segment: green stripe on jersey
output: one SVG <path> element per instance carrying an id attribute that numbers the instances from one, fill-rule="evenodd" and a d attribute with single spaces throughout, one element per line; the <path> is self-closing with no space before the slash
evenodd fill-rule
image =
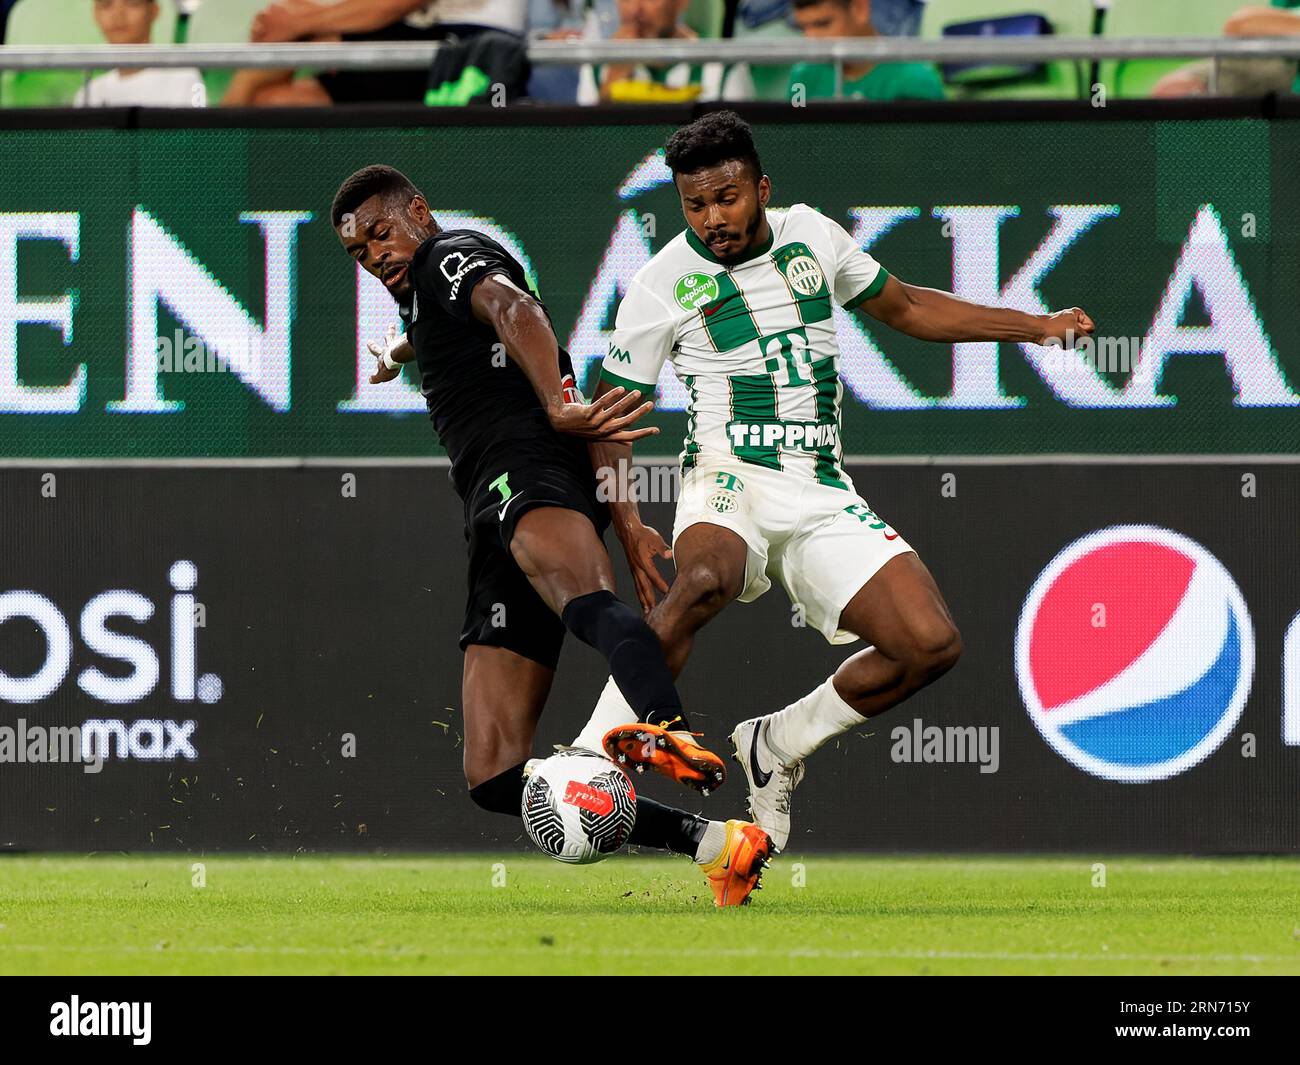
<path id="1" fill-rule="evenodd" d="M 695 386 L 696 377 L 688 374 L 683 380 L 690 394 L 690 398 L 687 428 L 687 434 L 681 462 L 683 472 L 695 467 L 700 449 L 695 437 L 697 429 L 697 411 L 699 399 Z"/>
<path id="2" fill-rule="evenodd" d="M 844 304 L 845 309 L 852 309 L 856 308 L 866 301 L 880 294 L 889 278 L 888 272 L 881 266 L 876 277 L 871 284 L 856 296 Z"/>
<path id="3" fill-rule="evenodd" d="M 607 382 L 612 386 L 621 386 L 630 391 L 638 390 L 647 394 L 653 394 L 657 384 L 648 384 L 640 382 L 611 373 L 608 369 L 602 368 L 600 374 L 600 380 Z"/>
<path id="4" fill-rule="evenodd" d="M 731 411 L 733 421 L 751 423 L 771 424 L 777 422 L 777 400 L 776 387 L 772 374 L 760 375 L 729 375 Z M 782 468 L 777 446 L 747 445 L 736 446 L 733 442 L 733 453 L 743 461 L 777 470 Z"/>
<path id="5" fill-rule="evenodd" d="M 819 424 L 833 423 L 837 426 L 836 443 L 818 446 L 815 450 L 816 459 L 815 466 L 816 477 L 820 483 L 847 490 L 848 486 L 839 465 L 838 418 L 838 401 L 839 379 L 834 356 L 812 363 L 811 370 L 816 392 L 816 419 Z"/>
<path id="6" fill-rule="evenodd" d="M 759 338 L 759 330 L 744 298 L 728 271 L 715 275 L 719 293 L 718 298 L 702 305 L 700 311 L 710 341 L 718 352 L 729 351 Z"/>

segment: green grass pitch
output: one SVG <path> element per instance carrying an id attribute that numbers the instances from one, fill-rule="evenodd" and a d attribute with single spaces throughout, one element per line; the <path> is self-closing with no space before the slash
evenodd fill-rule
<path id="1" fill-rule="evenodd" d="M 0 972 L 7 974 L 697 973 L 702 974 L 863 973 L 1300 974 L 1300 861 L 1296 859 L 1224 859 L 790 856 L 777 859 L 750 907 L 719 911 L 693 865 L 683 859 L 624 855 L 590 867 L 567 867 L 535 855 L 232 857 L 158 856 L 0 857 Z M 1096 861 L 1105 863 L 1105 886 L 1094 886 Z M 198 861 L 203 862 L 207 886 L 193 886 Z"/>

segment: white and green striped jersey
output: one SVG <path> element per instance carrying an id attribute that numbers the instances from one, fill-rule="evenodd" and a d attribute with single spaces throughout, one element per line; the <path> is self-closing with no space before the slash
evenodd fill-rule
<path id="1" fill-rule="evenodd" d="M 602 378 L 627 387 L 653 391 L 666 358 L 689 392 L 688 434 L 681 457 L 684 471 L 703 459 L 727 456 L 848 489 L 850 483 L 841 466 L 839 353 L 831 300 L 850 308 L 880 293 L 889 275 L 840 225 L 805 204 L 767 212 L 772 239 L 740 261 L 723 266 L 690 228 L 673 239 L 638 271 L 618 309 L 614 334 L 602 368 Z"/>

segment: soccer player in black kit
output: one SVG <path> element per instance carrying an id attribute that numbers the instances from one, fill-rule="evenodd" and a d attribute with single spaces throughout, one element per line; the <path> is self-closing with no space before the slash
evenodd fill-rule
<path id="1" fill-rule="evenodd" d="M 524 773 L 566 629 L 605 656 L 616 684 L 678 779 L 704 789 L 722 782 L 723 764 L 717 756 L 694 743 L 658 639 L 640 614 L 615 597 L 613 571 L 601 537 L 608 523 L 586 441 L 629 442 L 657 431 L 632 426 L 652 405 L 618 388 L 590 406 L 572 386 L 572 361 L 558 343 L 547 311 L 529 287 L 522 266 L 500 244 L 473 230 L 441 230 L 422 195 L 406 176 L 389 166 L 369 166 L 348 177 L 335 196 L 330 219 L 347 253 L 387 287 L 406 326 L 405 340 L 386 349 L 372 381 L 390 380 L 401 372 L 401 363 L 416 359 L 431 420 L 451 460 L 452 481 L 463 502 L 469 553 L 469 599 L 460 644 L 464 652 L 465 773 L 472 801 L 488 810 L 519 817 Z M 632 843 L 691 855 L 706 873 L 719 906 L 746 902 L 770 854 L 770 839 L 753 823 L 709 821 L 638 796 Z"/>

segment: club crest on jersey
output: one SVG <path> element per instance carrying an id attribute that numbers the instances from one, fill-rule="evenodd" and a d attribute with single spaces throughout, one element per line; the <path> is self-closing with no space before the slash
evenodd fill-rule
<path id="1" fill-rule="evenodd" d="M 702 305 L 716 300 L 720 294 L 717 279 L 705 273 L 693 272 L 679 278 L 675 287 L 675 299 L 684 310 L 694 311 Z"/>
<path id="2" fill-rule="evenodd" d="M 481 266 L 487 265 L 487 260 L 481 258 L 470 261 L 471 257 L 461 252 L 452 252 L 442 259 L 439 268 L 446 280 L 451 283 L 449 299 L 456 300 L 462 281 L 469 271 Z"/>
<path id="3" fill-rule="evenodd" d="M 744 483 L 739 477 L 732 473 L 723 471 L 716 474 L 715 483 L 719 488 L 706 500 L 706 504 L 717 512 L 726 514 L 735 512 L 740 505 L 736 494 L 744 490 Z"/>
<path id="4" fill-rule="evenodd" d="M 824 283 L 824 275 L 816 260 L 809 255 L 800 254 L 792 257 L 784 263 L 784 272 L 789 283 L 796 293 L 805 297 L 815 296 L 821 291 Z"/>

